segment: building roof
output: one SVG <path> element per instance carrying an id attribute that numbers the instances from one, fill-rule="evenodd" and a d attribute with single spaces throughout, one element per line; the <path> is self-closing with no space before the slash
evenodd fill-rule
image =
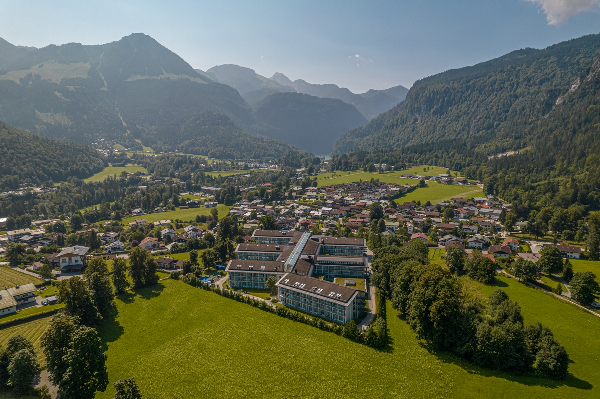
<path id="1" fill-rule="evenodd" d="M 339 245 L 360 246 L 365 246 L 365 239 L 359 238 L 332 237 L 328 236 L 321 236 L 317 238 L 322 244 L 331 245 Z"/>
<path id="2" fill-rule="evenodd" d="M 489 254 L 498 253 L 505 253 L 510 255 L 511 253 L 511 251 L 509 247 L 504 245 L 493 245 L 489 247 L 488 252 Z"/>
<path id="3" fill-rule="evenodd" d="M 285 246 L 274 244 L 261 244 L 245 243 L 241 243 L 237 245 L 236 251 L 245 251 L 268 252 L 283 252 Z"/>
<path id="4" fill-rule="evenodd" d="M 518 252 L 517 257 L 527 260 L 529 260 L 535 262 L 537 262 L 540 258 L 541 257 L 539 254 L 531 253 L 519 253 Z"/>
<path id="5" fill-rule="evenodd" d="M 7 288 L 6 292 L 7 291 L 14 297 L 18 295 L 21 295 L 36 291 L 36 287 L 33 283 L 29 283 L 23 285 Z"/>
<path id="6" fill-rule="evenodd" d="M 255 230 L 252 235 L 252 237 L 270 237 L 285 238 L 289 238 L 293 237 L 297 235 L 301 235 L 301 232 L 292 231 L 278 230 Z"/>
<path id="7" fill-rule="evenodd" d="M 63 249 L 56 257 L 60 257 L 73 254 L 74 255 L 78 255 L 83 256 L 88 252 L 90 248 L 89 247 L 81 246 L 75 246 L 71 247 L 68 247 Z"/>
<path id="8" fill-rule="evenodd" d="M 284 271 L 283 263 L 279 261 L 272 261 L 250 260 L 233 259 L 229 261 L 227 266 L 226 271 L 251 271 L 265 273 L 283 273 Z"/>
<path id="9" fill-rule="evenodd" d="M 17 305 L 17 303 L 13 296 L 6 290 L 1 290 L 0 293 L 0 309 L 4 309 L 12 307 Z"/>
<path id="10" fill-rule="evenodd" d="M 293 273 L 288 273 L 282 277 L 277 284 L 278 287 L 284 287 L 308 293 L 310 295 L 325 298 L 339 303 L 346 304 L 360 291 L 351 288 L 327 281 L 305 276 L 297 275 Z"/>

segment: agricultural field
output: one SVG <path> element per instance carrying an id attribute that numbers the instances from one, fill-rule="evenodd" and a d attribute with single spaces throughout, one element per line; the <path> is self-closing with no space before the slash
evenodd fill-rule
<path id="1" fill-rule="evenodd" d="M 122 219 L 122 223 L 127 224 L 141 218 L 146 219 L 147 223 L 149 223 L 161 220 L 170 220 L 174 222 L 177 219 L 186 221 L 193 220 L 198 215 L 204 215 L 208 216 L 213 208 L 198 207 L 200 208 L 179 209 L 178 207 L 175 211 L 170 211 L 154 213 L 138 216 L 134 216 Z M 231 208 L 230 206 L 218 205 L 217 207 L 219 219 L 226 216 Z"/>
<path id="2" fill-rule="evenodd" d="M 140 171 L 147 173 L 146 169 L 140 166 L 135 166 L 115 167 L 109 166 L 102 171 L 94 175 L 89 178 L 84 180 L 86 182 L 100 182 L 105 181 L 106 177 L 115 175 L 119 176 L 123 171 L 127 172 L 132 173 Z"/>
<path id="3" fill-rule="evenodd" d="M 6 287 L 13 287 L 17 285 L 22 285 L 30 283 L 37 284 L 43 283 L 42 279 L 21 272 L 13 269 L 8 266 L 0 266 L 0 288 L 3 289 Z"/>
<path id="4" fill-rule="evenodd" d="M 406 173 L 403 171 L 379 173 L 374 173 L 359 171 L 345 172 L 341 171 L 337 171 L 334 173 L 325 173 L 317 175 L 317 183 L 318 187 L 325 186 L 362 181 L 369 181 L 372 179 L 379 179 L 380 182 L 403 184 L 417 184 L 419 180 L 413 179 L 402 179 L 398 177 Z"/>
<path id="5" fill-rule="evenodd" d="M 589 271 L 593 272 L 596 276 L 596 281 L 600 282 L 600 261 L 585 260 L 579 259 L 569 259 L 573 267 L 574 272 L 584 272 Z"/>
<path id="6" fill-rule="evenodd" d="M 383 397 L 438 398 L 588 398 L 600 395 L 600 370 L 597 366 L 600 355 L 600 319 L 511 279 L 500 277 L 494 286 L 473 285 L 487 295 L 497 287 L 504 288 L 511 298 L 521 305 L 526 322 L 531 323 L 539 321 L 551 328 L 557 338 L 566 348 L 573 362 L 570 366 L 571 375 L 563 382 L 528 376 L 515 376 L 480 369 L 444 353 L 435 353 L 422 346 L 408 326 L 388 304 L 388 325 L 392 344 L 385 350 L 379 351 L 303 324 L 297 323 L 174 280 L 164 280 L 160 285 L 117 298 L 118 315 L 115 320 L 106 323 L 99 330 L 107 346 L 108 359 L 107 366 L 111 383 L 118 379 L 135 377 L 145 397 L 177 398 L 182 397 L 268 397 L 275 398 L 300 397 L 372 398 Z M 97 394 L 97 398 L 112 398 L 114 391 L 110 386 L 106 392 Z"/>
<path id="7" fill-rule="evenodd" d="M 15 335 L 21 334 L 31 340 L 35 346 L 39 361 L 42 361 L 43 357 L 40 350 L 40 340 L 42 335 L 45 331 L 49 324 L 51 317 L 46 317 L 25 323 L 5 328 L 0 329 L 0 347 L 4 347 L 10 338 Z"/>
<path id="8" fill-rule="evenodd" d="M 419 188 L 394 201 L 398 203 L 417 201 L 421 201 L 422 205 L 429 200 L 433 204 L 449 200 L 456 197 L 468 198 L 475 197 L 483 197 L 484 195 L 482 189 L 477 186 L 447 185 L 429 181 L 425 188 Z"/>
<path id="9" fill-rule="evenodd" d="M 261 172 L 266 170 L 264 169 L 249 169 L 247 170 L 237 170 L 223 171 L 209 172 L 205 172 L 206 175 L 211 175 L 209 176 L 216 177 L 220 176 L 222 177 L 226 177 L 234 175 L 242 175 L 249 174 L 253 172 Z"/>

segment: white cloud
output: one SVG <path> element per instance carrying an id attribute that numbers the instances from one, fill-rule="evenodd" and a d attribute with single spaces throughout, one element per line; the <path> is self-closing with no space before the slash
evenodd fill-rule
<path id="1" fill-rule="evenodd" d="M 356 65 L 359 67 L 364 67 L 368 65 L 369 64 L 373 63 L 373 61 L 358 54 L 354 54 L 353 56 L 349 56 L 349 58 L 356 62 Z"/>
<path id="2" fill-rule="evenodd" d="M 542 9 L 546 15 L 549 25 L 558 25 L 567 21 L 571 16 L 581 12 L 588 11 L 598 4 L 600 0 L 524 0 L 538 4 Z"/>

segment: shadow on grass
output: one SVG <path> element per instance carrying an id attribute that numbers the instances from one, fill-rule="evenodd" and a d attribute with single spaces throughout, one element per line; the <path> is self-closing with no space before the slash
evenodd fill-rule
<path id="1" fill-rule="evenodd" d="M 101 324 L 97 329 L 100 336 L 102 340 L 103 350 L 106 351 L 108 350 L 108 343 L 117 341 L 121 337 L 124 332 L 124 329 L 116 318 L 118 314 L 117 309 L 114 309 L 109 316 L 105 317 Z"/>
<path id="2" fill-rule="evenodd" d="M 505 372 L 479 367 L 466 360 L 459 358 L 453 354 L 433 350 L 426 345 L 422 345 L 432 354 L 445 363 L 450 363 L 458 366 L 470 374 L 479 375 L 485 377 L 492 377 L 499 378 L 529 386 L 538 386 L 546 388 L 557 388 L 562 386 L 566 386 L 583 390 L 591 390 L 594 385 L 584 380 L 580 379 L 569 373 L 564 380 L 556 380 L 537 376 L 533 374 L 510 374 Z"/>
<path id="3" fill-rule="evenodd" d="M 159 296 L 164 289 L 164 285 L 159 283 L 150 287 L 146 287 L 139 289 L 135 291 L 138 296 L 142 298 L 147 300 Z"/>
<path id="4" fill-rule="evenodd" d="M 506 282 L 502 281 L 497 278 L 495 278 L 494 281 L 490 286 L 499 287 L 507 287 L 509 286 Z"/>

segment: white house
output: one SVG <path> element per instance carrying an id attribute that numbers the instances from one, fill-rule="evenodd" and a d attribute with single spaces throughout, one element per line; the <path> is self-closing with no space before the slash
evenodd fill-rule
<path id="1" fill-rule="evenodd" d="M 172 239 L 177 234 L 174 230 L 169 228 L 166 228 L 161 231 L 161 236 L 163 240 L 168 236 Z"/>
<path id="2" fill-rule="evenodd" d="M 62 271 L 80 271 L 84 267 L 85 263 L 85 256 L 89 250 L 89 247 L 79 246 L 74 246 L 72 247 L 68 247 L 63 249 L 57 256 L 61 270 Z"/>
<path id="3" fill-rule="evenodd" d="M 105 246 L 105 252 L 109 254 L 112 253 L 122 251 L 124 251 L 124 244 L 120 241 L 117 240 L 117 241 L 112 242 L 109 244 Z"/>

